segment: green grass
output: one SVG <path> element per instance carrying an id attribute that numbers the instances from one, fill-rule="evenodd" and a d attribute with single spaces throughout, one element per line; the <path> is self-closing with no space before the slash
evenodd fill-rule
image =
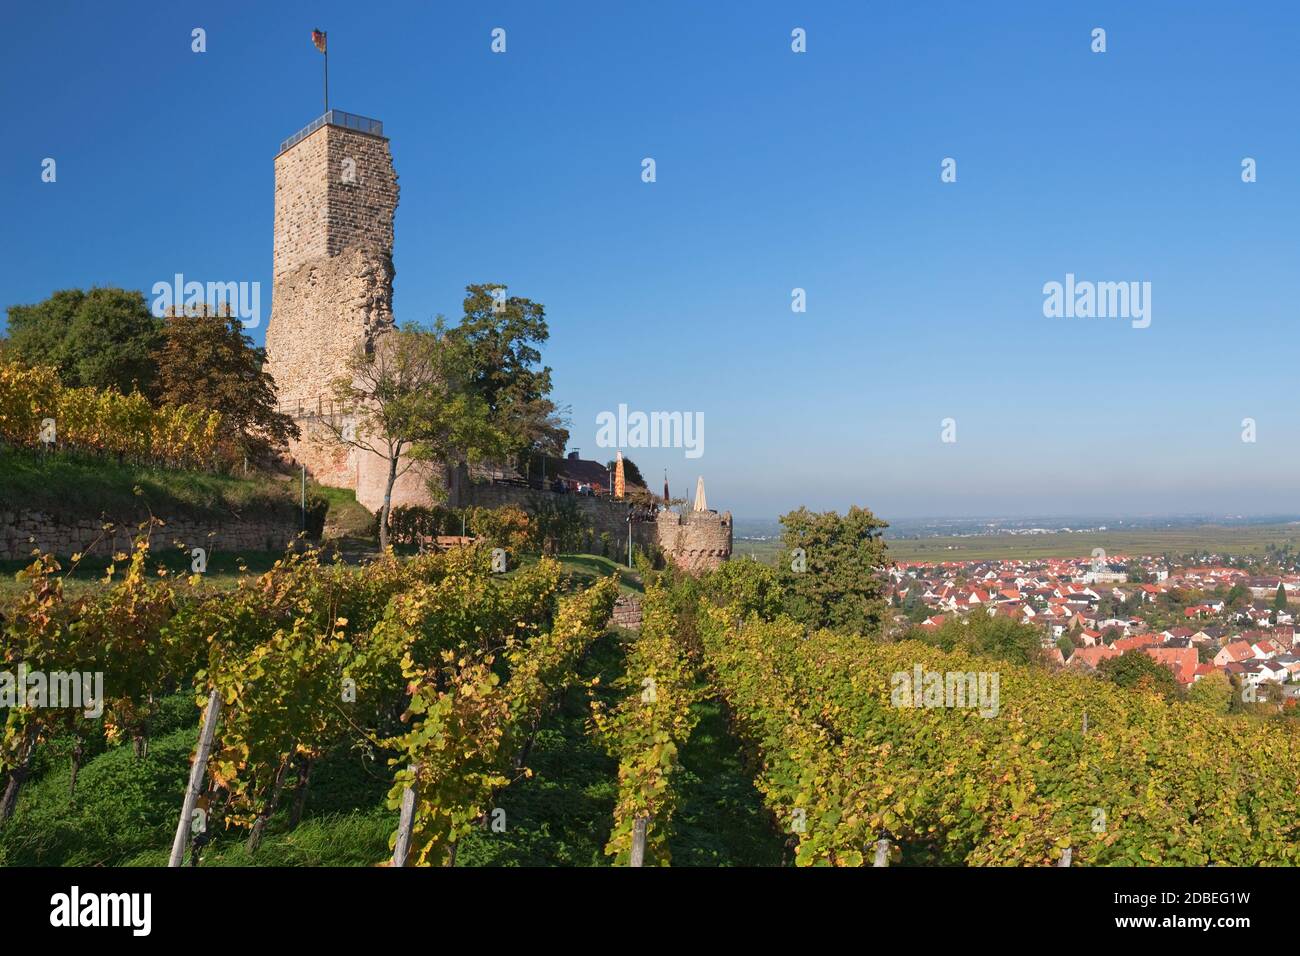
<path id="1" fill-rule="evenodd" d="M 729 731 L 721 702 L 710 698 L 694 705 L 699 720 L 681 754 L 680 804 L 669 843 L 673 866 L 779 866 L 786 858 L 785 841 L 773 828 L 772 820 L 741 758 L 739 743 Z"/>
<path id="2" fill-rule="evenodd" d="M 251 856 L 246 849 L 247 829 L 233 829 L 216 833 L 212 842 L 201 850 L 200 866 L 371 866 L 389 857 L 388 841 L 396 826 L 396 812 L 387 810 L 385 801 L 393 776 L 385 755 L 344 745 L 324 757 L 313 770 L 302 822 L 291 831 L 286 827 L 293 793 L 287 790 L 280 809 L 271 819 L 262 846 Z M 127 866 L 165 866 L 170 850 L 170 834 L 167 840 L 122 861 Z"/>
<path id="3" fill-rule="evenodd" d="M 76 795 L 69 795 L 70 768 L 66 762 L 55 765 L 42 778 L 23 787 L 14 817 L 0 828 L 0 866 L 84 866 L 117 865 L 151 847 L 169 846 L 188 776 L 190 755 L 197 739 L 197 708 L 193 728 L 181 729 L 151 741 L 147 757 L 137 759 L 130 745 L 115 747 L 86 763 L 79 773 Z"/>
<path id="4" fill-rule="evenodd" d="M 557 556 L 571 588 L 577 590 L 587 588 L 598 580 L 613 574 L 618 576 L 620 593 L 626 595 L 632 594 L 643 595 L 644 587 L 635 570 L 602 556 L 590 554 L 571 554 Z M 524 554 L 520 558 L 518 567 L 508 571 L 507 575 L 535 563 L 539 558 L 535 555 Z"/>
<path id="5" fill-rule="evenodd" d="M 590 554 L 560 555 L 558 560 L 574 582 L 584 588 L 611 574 L 618 575 L 620 594 L 642 594 L 644 590 L 643 584 L 634 570 L 605 557 Z"/>
<path id="6" fill-rule="evenodd" d="M 282 867 L 301 866 L 324 867 L 357 867 L 374 865 L 389 856 L 388 841 L 395 827 L 395 814 L 379 807 L 303 820 L 292 832 L 270 832 L 254 856 L 247 853 L 243 831 L 202 853 L 199 864 L 204 867 Z M 141 853 L 124 861 L 125 866 L 166 866 L 169 851 L 156 849 Z"/>
<path id="7" fill-rule="evenodd" d="M 354 490 L 331 487 L 308 482 L 308 492 L 317 494 L 326 499 L 329 504 L 329 509 L 326 517 L 324 537 L 331 538 L 362 539 L 373 542 L 376 538 L 376 524 L 374 516 L 357 501 Z"/>
<path id="8" fill-rule="evenodd" d="M 6 449 L 0 476 L 0 509 L 43 511 L 71 518 L 101 518 L 125 525 L 146 521 L 150 511 L 159 516 L 200 519 L 261 514 L 293 509 L 297 504 L 288 481 L 269 477 L 244 479 L 226 475 L 162 469 L 64 453 L 42 455 Z"/>

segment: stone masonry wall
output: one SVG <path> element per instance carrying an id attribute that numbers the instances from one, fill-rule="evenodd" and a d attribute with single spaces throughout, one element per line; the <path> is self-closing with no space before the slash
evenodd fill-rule
<path id="1" fill-rule="evenodd" d="M 733 541 L 731 512 L 687 512 L 684 516 L 672 511 L 660 511 L 655 521 L 634 521 L 632 525 L 633 545 L 649 550 L 657 547 L 678 566 L 693 571 L 715 568 L 730 558 Z M 612 554 L 625 556 L 627 547 L 627 504 L 611 499 L 570 495 L 595 529 L 597 539 L 602 532 L 610 535 Z M 464 485 L 461 493 L 454 495 L 449 503 L 456 507 L 475 506 L 494 508 L 513 505 L 528 511 L 532 498 L 552 492 L 536 491 L 512 485 L 473 483 Z"/>
<path id="2" fill-rule="evenodd" d="M 383 467 L 377 456 L 314 440 L 323 433 L 318 416 L 346 422 L 344 410 L 331 407 L 332 382 L 346 373 L 349 360 L 358 348 L 371 349 L 377 337 L 392 328 L 393 224 L 399 189 L 386 138 L 331 126 L 322 127 L 275 158 L 274 284 L 271 317 L 267 330 L 267 369 L 276 382 L 281 410 L 293 416 L 305 434 L 290 445 L 288 453 L 324 484 L 360 490 L 374 468 L 368 457 Z"/>
<path id="3" fill-rule="evenodd" d="M 398 177 L 395 171 L 387 138 L 327 125 L 322 131 L 326 133 L 329 168 L 329 188 L 327 250 L 329 256 L 337 256 L 347 249 L 358 246 L 384 250 L 390 260 L 394 246 L 394 219 L 399 197 Z"/>
<path id="4" fill-rule="evenodd" d="M 282 276 L 305 263 L 328 255 L 327 231 L 325 227 L 328 211 L 328 133 L 322 128 L 275 158 L 273 282 L 277 284 Z"/>
<path id="5" fill-rule="evenodd" d="M 671 511 L 662 511 L 657 518 L 659 543 L 666 556 L 678 566 L 690 571 L 713 569 L 731 557 L 733 540 L 732 516 L 730 512 L 694 511 L 679 515 Z"/>
<path id="6" fill-rule="evenodd" d="M 576 503 L 596 535 L 590 550 L 600 553 L 599 535 L 609 534 L 611 556 L 626 558 L 628 528 L 626 503 L 608 499 L 570 494 L 562 496 Z M 452 496 L 448 504 L 454 507 L 472 506 L 494 508 L 513 505 L 527 511 L 535 498 L 556 494 L 549 491 L 538 491 L 508 484 L 466 483 L 460 493 Z M 631 523 L 633 546 L 649 550 L 659 546 L 659 540 L 655 521 L 635 521 Z"/>
<path id="7" fill-rule="evenodd" d="M 276 157 L 273 276 L 276 281 L 303 264 L 321 258 L 337 256 L 346 249 L 359 246 L 383 251 L 391 258 L 394 241 L 394 217 L 400 193 L 387 138 L 327 124 Z"/>
<path id="8" fill-rule="evenodd" d="M 0 560 L 27 560 L 35 549 L 65 557 L 78 552 L 107 556 L 117 551 L 131 552 L 137 529 L 134 525 L 117 525 L 112 533 L 105 534 L 102 520 L 62 518 L 44 511 L 0 511 Z M 168 520 L 163 527 L 155 527 L 151 534 L 151 551 L 161 553 L 176 549 L 178 540 L 187 550 L 203 546 L 209 553 L 284 550 L 300 531 L 296 516 L 287 514 L 283 517 L 260 518 L 243 521 L 216 522 L 187 519 Z"/>
<path id="9" fill-rule="evenodd" d="M 641 600 L 631 595 L 621 595 L 617 598 L 609 624 L 635 630 L 640 629 L 643 621 L 643 609 Z"/>
<path id="10" fill-rule="evenodd" d="M 432 505 L 434 500 L 428 486 L 430 478 L 441 485 L 444 470 L 433 462 L 416 462 L 411 464 L 409 470 L 398 476 L 392 495 L 392 506 Z M 368 453 L 359 454 L 356 464 L 355 488 L 357 501 L 373 513 L 378 513 L 382 508 L 388 469 L 387 462 L 378 456 Z M 407 464 L 404 458 L 399 460 L 399 470 Z"/>

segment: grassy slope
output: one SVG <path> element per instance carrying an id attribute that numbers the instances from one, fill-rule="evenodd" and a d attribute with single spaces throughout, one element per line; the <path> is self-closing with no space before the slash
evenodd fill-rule
<path id="1" fill-rule="evenodd" d="M 364 506 L 356 501 L 355 491 L 309 483 L 307 492 L 318 494 L 326 499 L 329 505 L 325 526 L 325 538 L 373 539 L 376 533 L 376 524 L 374 516 Z"/>
<path id="2" fill-rule="evenodd" d="M 589 554 L 577 554 L 575 555 L 560 555 L 558 559 L 574 585 L 584 588 L 592 584 L 597 580 L 613 574 L 618 575 L 620 594 L 642 594 L 644 589 L 639 577 L 634 570 L 605 557 Z"/>
<path id="3" fill-rule="evenodd" d="M 215 551 L 210 554 L 205 579 L 208 583 L 219 588 L 233 587 L 240 577 L 242 565 L 249 574 L 259 574 L 269 569 L 284 554 L 277 552 L 228 553 Z M 559 557 L 573 588 L 585 588 L 599 578 L 619 573 L 621 593 L 641 593 L 641 583 L 633 572 L 602 557 L 590 555 L 571 555 Z M 106 556 L 88 556 L 74 567 L 69 559 L 62 559 L 65 592 L 71 596 L 78 596 L 101 587 L 109 561 Z M 166 546 L 164 540 L 157 543 L 158 550 L 151 552 L 150 568 L 167 568 L 172 574 L 190 574 L 191 559 L 188 553 Z M 0 603 L 18 596 L 26 588 L 15 579 L 15 574 L 30 564 L 30 560 L 0 561 Z M 353 561 L 374 548 L 351 550 L 344 546 L 344 560 Z M 533 562 L 535 558 L 525 556 L 524 565 Z M 348 539 L 348 545 L 357 539 Z"/>
<path id="4" fill-rule="evenodd" d="M 294 507 L 296 502 L 287 481 L 270 478 L 246 479 L 216 474 L 170 470 L 119 463 L 110 459 L 86 458 L 68 454 L 42 456 L 6 450 L 0 476 L 0 501 L 6 508 L 39 510 L 75 518 L 97 518 L 104 513 L 113 521 L 146 521 L 150 508 L 155 515 L 200 518 L 255 514 Z"/>

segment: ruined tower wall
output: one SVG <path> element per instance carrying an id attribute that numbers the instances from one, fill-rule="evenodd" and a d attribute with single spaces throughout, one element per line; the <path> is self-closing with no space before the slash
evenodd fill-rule
<path id="1" fill-rule="evenodd" d="M 325 226 L 328 209 L 328 127 L 322 129 L 281 153 L 275 160 L 273 280 L 277 283 L 283 275 L 306 262 L 328 255 L 327 236 Z"/>
<path id="2" fill-rule="evenodd" d="M 373 454 L 353 451 L 330 441 L 321 419 L 347 423 L 345 411 L 332 405 L 333 381 L 346 374 L 349 360 L 358 348 L 371 349 L 377 336 L 394 327 L 392 304 L 394 220 L 399 191 L 387 138 L 327 123 L 282 151 L 275 160 L 274 280 L 271 318 L 267 330 L 267 369 L 277 384 L 280 409 L 294 417 L 304 435 L 290 444 L 289 453 L 323 484 L 356 489 L 367 508 L 382 500 L 383 461 Z M 404 500 L 425 497 L 422 477 L 412 476 L 401 483 Z"/>

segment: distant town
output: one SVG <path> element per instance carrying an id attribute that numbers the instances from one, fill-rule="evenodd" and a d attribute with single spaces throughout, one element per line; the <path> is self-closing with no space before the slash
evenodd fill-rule
<path id="1" fill-rule="evenodd" d="M 1164 556 L 1095 555 L 1089 558 L 898 563 L 888 571 L 888 595 L 897 626 L 936 630 L 950 618 L 982 613 L 1041 628 L 1044 657 L 1059 667 L 1091 672 L 1103 661 L 1131 651 L 1142 652 L 1168 668 L 1184 689 L 1220 670 L 1237 686 L 1255 691 L 1268 700 L 1290 702 L 1300 695 L 1300 657 L 1291 603 L 1300 593 L 1295 553 L 1285 547 L 1271 551 L 1263 561 L 1212 554 L 1172 561 Z"/>

